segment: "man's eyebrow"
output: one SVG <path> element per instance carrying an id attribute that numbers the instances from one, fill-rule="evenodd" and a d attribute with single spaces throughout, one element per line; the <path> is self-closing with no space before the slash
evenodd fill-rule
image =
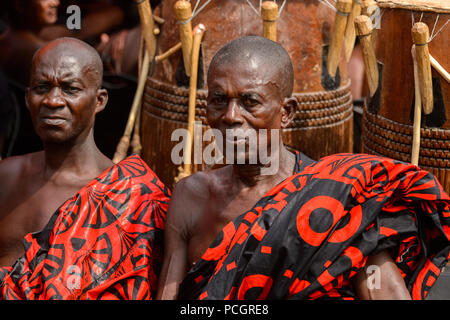
<path id="1" fill-rule="evenodd" d="M 81 78 L 77 78 L 76 77 L 72 78 L 65 78 L 61 79 L 61 81 L 60 82 L 65 84 L 69 83 L 73 83 L 76 82 L 80 84 L 83 84 L 83 82 Z"/>
<path id="2" fill-rule="evenodd" d="M 239 96 L 248 97 L 261 97 L 261 96 L 258 92 L 252 91 L 248 91 L 250 92 L 243 92 L 239 93 Z"/>
<path id="3" fill-rule="evenodd" d="M 66 80 L 76 81 L 80 81 L 82 80 L 81 78 L 76 76 L 74 73 L 70 72 L 66 73 L 65 73 L 61 75 L 61 79 Z"/>
<path id="4" fill-rule="evenodd" d="M 33 82 L 41 84 L 46 83 L 44 84 L 50 83 L 50 80 L 47 78 L 33 78 L 32 81 Z"/>

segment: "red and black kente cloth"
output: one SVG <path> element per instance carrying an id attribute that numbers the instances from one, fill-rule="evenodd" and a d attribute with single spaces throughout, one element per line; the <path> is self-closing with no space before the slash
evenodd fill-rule
<path id="1" fill-rule="evenodd" d="M 170 195 L 169 191 L 146 164 L 137 156 L 131 156 L 107 170 L 84 187 L 71 199 L 67 200 L 54 214 L 47 225 L 42 231 L 26 235 L 24 241 L 26 252 L 13 266 L 0 269 L 0 299 L 150 299 L 154 297 L 162 258 L 163 231 Z"/>
<path id="2" fill-rule="evenodd" d="M 389 248 L 395 254 L 395 261 L 414 299 L 424 299 L 449 257 L 450 247 L 450 199 L 433 175 L 412 165 L 386 158 L 362 154 L 336 154 L 311 163 L 267 193 L 253 208 L 225 226 L 206 252 L 190 271 L 180 286 L 178 299 L 320 299 L 332 298 L 349 299 L 357 298 L 350 282 L 351 278 L 364 267 L 368 256 Z"/>

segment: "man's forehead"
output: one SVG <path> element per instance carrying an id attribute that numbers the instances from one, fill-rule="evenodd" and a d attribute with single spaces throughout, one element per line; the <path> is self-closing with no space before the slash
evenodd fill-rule
<path id="1" fill-rule="evenodd" d="M 76 57 L 69 55 L 61 55 L 54 57 L 46 55 L 45 56 L 37 57 L 35 60 L 34 64 L 36 71 L 44 71 L 48 69 L 50 70 L 54 69 L 55 70 L 59 70 L 62 72 L 66 72 L 69 70 L 77 71 L 83 69 L 83 65 Z"/>
<path id="2" fill-rule="evenodd" d="M 78 78 L 82 79 L 89 73 L 94 73 L 95 69 L 89 61 L 70 52 L 65 51 L 54 54 L 51 52 L 44 52 L 43 54 L 36 56 L 33 65 L 33 76 L 55 76 L 63 78 Z"/>
<path id="3" fill-rule="evenodd" d="M 258 74 L 265 75 L 269 72 L 275 74 L 277 69 L 275 66 L 274 61 L 271 61 L 268 56 L 261 53 L 250 52 L 245 50 L 238 54 L 237 53 L 225 55 L 214 61 L 212 66 L 214 70 L 215 69 L 232 68 L 236 70 L 242 70 Z"/>
<path id="4" fill-rule="evenodd" d="M 248 57 L 235 61 L 227 60 L 217 63 L 211 67 L 208 77 L 208 83 L 212 84 L 218 82 L 225 80 L 237 80 L 240 84 L 248 86 L 253 86 L 257 87 L 266 85 L 267 83 L 279 81 L 279 71 L 271 66 L 266 64 L 261 63 L 260 59 L 252 57 Z"/>

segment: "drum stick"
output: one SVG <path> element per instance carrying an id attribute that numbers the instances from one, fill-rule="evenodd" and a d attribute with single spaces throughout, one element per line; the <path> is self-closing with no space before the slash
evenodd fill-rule
<path id="1" fill-rule="evenodd" d="M 430 53 L 430 56 L 429 54 L 431 66 L 446 80 L 446 81 L 450 83 L 450 75 L 439 63 Z"/>
<path id="2" fill-rule="evenodd" d="M 355 18 L 361 14 L 361 3 L 357 0 L 353 0 L 352 9 L 348 18 L 344 38 L 344 43 L 345 57 L 347 62 L 350 60 L 354 47 L 356 37 L 355 26 L 354 22 Z"/>
<path id="3" fill-rule="evenodd" d="M 377 64 L 375 53 L 372 43 L 371 37 L 371 33 L 373 29 L 371 19 L 365 15 L 361 15 L 355 18 L 355 28 L 359 38 L 361 46 L 365 68 L 366 77 L 368 82 L 369 92 L 371 98 L 374 95 L 378 87 L 379 77 L 378 69 Z"/>
<path id="4" fill-rule="evenodd" d="M 142 102 L 141 102 L 136 112 L 137 114 L 134 126 L 133 135 L 130 143 L 131 147 L 132 153 L 140 155 L 142 150 L 142 146 L 140 136 L 140 128 L 141 116 Z M 145 53 L 144 43 L 145 41 L 142 34 L 141 33 L 140 41 L 138 61 L 138 77 L 140 76 L 140 72 L 142 72 L 142 69 L 143 57 Z"/>
<path id="5" fill-rule="evenodd" d="M 140 128 L 141 108 L 142 104 L 141 104 L 137 112 L 132 138 L 130 143 L 131 147 L 132 153 L 140 155 L 142 150 L 142 146 L 140 136 Z"/>
<path id="6" fill-rule="evenodd" d="M 327 66 L 330 76 L 334 77 L 338 66 L 343 43 L 343 39 L 348 17 L 350 13 L 352 6 L 352 0 L 337 0 L 336 5 L 337 10 L 334 23 L 331 40 L 328 53 Z"/>
<path id="7" fill-rule="evenodd" d="M 124 133 L 117 147 L 112 161 L 116 164 L 125 158 L 130 144 L 130 138 L 135 122 L 136 117 L 142 100 L 142 95 L 144 90 L 147 77 L 149 69 L 150 61 L 150 55 L 147 49 L 145 53 L 142 65 L 142 69 L 139 74 L 138 85 L 134 97 L 132 105 L 126 126 Z"/>
<path id="8" fill-rule="evenodd" d="M 419 161 L 420 141 L 421 114 L 421 100 L 419 84 L 418 68 L 416 56 L 415 45 L 413 45 L 411 51 L 413 61 L 414 71 L 414 79 L 415 97 L 414 112 L 413 135 L 413 139 L 411 155 L 411 163 L 417 166 Z"/>
<path id="9" fill-rule="evenodd" d="M 142 95 L 144 90 L 145 84 L 149 69 L 150 61 L 154 56 L 156 52 L 156 38 L 153 31 L 155 26 L 151 7 L 149 0 L 136 0 L 137 5 L 140 18 L 142 34 L 145 40 L 146 48 L 138 79 L 138 85 L 136 90 L 124 133 L 116 148 L 113 158 L 113 163 L 118 163 L 126 157 L 130 143 L 131 134 L 135 125 L 137 115 L 140 111 L 140 107 L 142 100 Z"/>
<path id="10" fill-rule="evenodd" d="M 432 85 L 431 66 L 429 52 L 428 48 L 429 34 L 429 30 L 427 24 L 420 22 L 418 22 L 413 25 L 412 31 L 412 35 L 413 41 L 415 45 L 415 50 L 417 62 L 419 83 L 423 110 L 425 114 L 430 114 L 433 109 L 433 90 Z"/>
<path id="11" fill-rule="evenodd" d="M 261 10 L 261 16 L 263 20 L 263 36 L 266 38 L 271 40 L 275 42 L 277 41 L 277 24 L 276 20 L 278 19 L 278 6 L 275 2 L 271 1 L 266 1 L 262 3 Z"/>
<path id="12" fill-rule="evenodd" d="M 160 25 L 165 23 L 165 19 L 162 18 L 153 14 L 153 16 L 152 14 L 154 21 L 159 24 L 160 24 Z"/>
<path id="13" fill-rule="evenodd" d="M 141 28 L 145 41 L 147 49 L 152 60 L 154 56 L 156 51 L 156 38 L 154 32 L 155 25 L 152 13 L 151 5 L 149 0 L 136 0 L 137 5 L 140 18 Z"/>
<path id="14" fill-rule="evenodd" d="M 182 46 L 181 41 L 174 46 L 169 49 L 165 52 L 161 54 L 156 56 L 155 59 L 156 62 L 160 62 L 166 59 L 176 52 L 181 49 Z"/>
<path id="15" fill-rule="evenodd" d="M 180 0 L 175 3 L 174 8 L 175 14 L 178 21 L 179 27 L 180 38 L 182 45 L 183 60 L 185 69 L 186 76 L 191 76 L 191 64 L 190 60 L 192 51 L 193 39 L 192 25 L 190 19 L 192 18 L 192 14 L 191 5 L 189 1 Z"/>
<path id="16" fill-rule="evenodd" d="M 175 183 L 181 179 L 192 174 L 192 151 L 194 136 L 195 113 L 197 84 L 198 66 L 200 47 L 203 35 L 206 30 L 204 24 L 200 24 L 194 28 L 194 34 L 192 51 L 191 62 L 191 71 L 188 108 L 188 129 L 189 135 L 185 142 L 185 146 L 184 150 L 183 159 L 184 167 L 178 167 L 179 174 L 174 180 Z"/>
<path id="17" fill-rule="evenodd" d="M 132 153 L 140 155 L 142 150 L 142 147 L 140 137 L 140 124 L 142 104 L 141 102 L 136 112 L 137 114 L 135 122 L 133 131 L 133 135 L 130 143 L 131 147 Z M 144 41 L 145 42 L 142 32 L 140 38 L 140 39 L 138 59 L 138 77 L 142 71 L 142 67 L 143 59 L 146 50 Z"/>

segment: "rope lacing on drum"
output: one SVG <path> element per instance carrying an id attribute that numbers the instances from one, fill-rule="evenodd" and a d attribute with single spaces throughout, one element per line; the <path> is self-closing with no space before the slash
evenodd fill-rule
<path id="1" fill-rule="evenodd" d="M 258 16 L 262 15 L 260 14 L 262 5 L 262 0 L 259 1 L 259 10 L 257 10 L 251 2 L 250 0 L 246 0 L 247 3 Z M 287 1 L 288 0 L 283 0 L 283 2 L 279 8 L 278 13 L 279 16 L 283 10 L 284 7 Z M 278 2 L 276 0 L 272 0 L 276 3 Z"/>
<path id="2" fill-rule="evenodd" d="M 200 5 L 201 0 L 197 0 L 193 10 L 192 12 L 192 16 L 188 19 L 184 21 L 179 21 L 176 23 L 182 24 L 184 24 L 183 25 L 188 23 L 197 15 L 213 0 L 208 0 L 197 10 L 199 3 Z M 187 0 L 189 1 L 191 0 Z"/>
<path id="3" fill-rule="evenodd" d="M 437 16 L 431 33 L 428 41 L 427 44 L 431 42 L 444 28 L 449 23 L 450 19 L 447 19 L 447 20 L 435 34 L 435 29 L 440 16 L 440 14 L 437 14 Z M 411 18 L 412 26 L 414 25 L 415 21 L 414 13 L 415 12 L 411 11 Z M 419 21 L 420 22 L 422 21 L 423 13 L 422 11 Z"/>
<path id="4" fill-rule="evenodd" d="M 179 24 L 184 24 L 188 23 L 206 7 L 212 0 L 208 0 L 197 10 L 198 7 L 201 1 L 202 0 L 197 0 L 194 7 L 191 18 L 190 18 L 185 21 L 178 21 Z M 251 0 L 245 0 L 248 4 L 257 15 L 260 16 L 261 8 L 262 4 L 262 0 L 259 1 L 259 10 L 256 9 L 250 1 Z M 278 15 L 280 15 L 283 10 L 287 0 L 283 0 L 283 1 L 278 11 Z M 272 0 L 275 2 L 276 4 L 276 0 Z M 323 0 L 326 1 L 328 0 Z"/>
<path id="5" fill-rule="evenodd" d="M 321 3 L 322 3 L 333 10 L 333 11 L 337 12 L 337 10 L 335 6 L 327 0 L 317 0 Z"/>
<path id="6" fill-rule="evenodd" d="M 439 13 L 438 15 L 434 26 L 430 37 L 430 41 L 431 41 L 442 31 L 445 26 L 449 23 L 450 19 L 447 19 L 447 20 L 441 28 L 434 34 L 433 35 L 436 25 L 437 21 L 439 18 Z"/>

